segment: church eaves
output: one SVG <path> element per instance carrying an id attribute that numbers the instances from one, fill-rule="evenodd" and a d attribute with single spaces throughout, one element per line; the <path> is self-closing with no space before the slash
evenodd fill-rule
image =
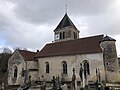
<path id="1" fill-rule="evenodd" d="M 68 26 L 71 26 L 77 30 L 77 29 L 71 20 L 68 16 L 67 13 L 66 13 L 63 18 L 58 25 L 55 30 L 59 30 Z"/>

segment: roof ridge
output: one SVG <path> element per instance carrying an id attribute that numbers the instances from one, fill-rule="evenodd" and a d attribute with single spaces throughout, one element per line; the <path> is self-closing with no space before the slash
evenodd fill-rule
<path id="1" fill-rule="evenodd" d="M 104 37 L 104 34 L 99 34 L 101 35 L 91 36 L 80 38 L 74 40 L 70 40 L 59 42 L 47 43 L 46 45 L 58 43 L 67 42 L 79 40 L 84 39 L 97 37 L 102 36 Z"/>
<path id="2" fill-rule="evenodd" d="M 104 36 L 104 34 L 99 34 L 101 35 L 89 36 L 81 38 L 78 39 L 81 39 L 92 38 L 100 36 Z"/>
<path id="3" fill-rule="evenodd" d="M 36 52 L 25 50 L 18 49 L 18 51 L 23 51 L 32 53 L 36 53 Z"/>

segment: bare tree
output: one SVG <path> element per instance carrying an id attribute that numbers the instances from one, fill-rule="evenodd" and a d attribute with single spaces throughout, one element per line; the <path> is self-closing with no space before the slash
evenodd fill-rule
<path id="1" fill-rule="evenodd" d="M 12 54 L 12 50 L 8 48 L 4 47 L 0 48 L 0 50 L 1 52 L 0 53 L 4 53 Z"/>
<path id="2" fill-rule="evenodd" d="M 8 60 L 12 54 L 12 51 L 10 49 L 4 48 L 3 49 L 3 50 L 0 54 L 0 90 L 1 90 L 2 83 L 4 83 L 5 87 L 6 88 L 7 86 L 7 82 L 8 72 L 7 67 L 8 69 Z M 4 89 L 6 90 L 8 89 L 6 89 Z"/>

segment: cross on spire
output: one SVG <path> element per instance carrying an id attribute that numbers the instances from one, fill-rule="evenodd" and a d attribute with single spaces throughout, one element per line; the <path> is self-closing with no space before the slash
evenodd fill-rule
<path id="1" fill-rule="evenodd" d="M 65 13 L 67 13 L 67 3 L 65 6 Z"/>
<path id="2" fill-rule="evenodd" d="M 65 13 L 67 13 L 67 9 L 68 5 L 67 4 L 67 0 L 66 0 L 65 7 Z"/>

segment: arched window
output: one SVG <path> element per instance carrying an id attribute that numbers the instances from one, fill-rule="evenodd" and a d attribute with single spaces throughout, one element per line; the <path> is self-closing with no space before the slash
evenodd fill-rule
<path id="1" fill-rule="evenodd" d="M 83 61 L 84 69 L 84 73 L 88 74 L 89 76 L 90 74 L 90 70 L 89 65 L 89 61 L 85 60 Z"/>
<path id="2" fill-rule="evenodd" d="M 49 73 L 49 64 L 50 63 L 46 62 L 46 73 Z"/>
<path id="3" fill-rule="evenodd" d="M 18 70 L 16 65 L 14 68 L 14 78 L 17 78 L 17 74 Z"/>
<path id="4" fill-rule="evenodd" d="M 68 62 L 64 61 L 62 63 L 63 70 L 63 74 L 67 74 L 67 63 Z"/>

